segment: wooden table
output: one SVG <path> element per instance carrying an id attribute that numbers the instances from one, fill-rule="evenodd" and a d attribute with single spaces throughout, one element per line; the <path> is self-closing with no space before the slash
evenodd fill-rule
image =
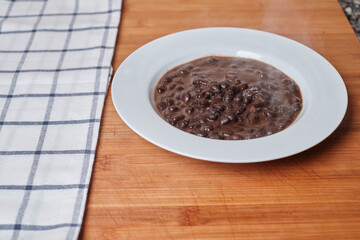
<path id="1" fill-rule="evenodd" d="M 124 0 L 122 16 L 113 64 L 115 71 L 124 59 L 135 50 L 150 41 L 167 34 L 194 28 L 220 26 L 242 27 L 263 30 L 283 35 L 309 46 L 330 61 L 340 73 L 346 84 L 349 96 L 348 111 L 340 127 L 325 141 L 309 150 L 295 156 L 271 162 L 251 164 L 221 164 L 195 160 L 166 151 L 144 140 L 127 127 L 117 114 L 109 94 L 106 100 L 96 158 L 82 233 L 82 239 L 328 239 L 360 239 L 360 111 L 360 45 L 343 12 L 336 0 L 172 0 Z"/>

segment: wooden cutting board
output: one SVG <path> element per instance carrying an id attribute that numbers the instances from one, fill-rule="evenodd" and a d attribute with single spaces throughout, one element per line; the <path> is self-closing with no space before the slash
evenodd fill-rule
<path id="1" fill-rule="evenodd" d="M 336 0 L 172 0 L 124 0 L 120 27 L 113 63 L 115 71 L 127 56 L 141 46 L 161 36 L 183 30 L 205 27 L 224 26 L 250 28 L 272 32 L 295 40 L 315 50 L 331 62 L 342 76 L 348 89 L 349 101 L 348 111 L 340 127 L 324 142 L 300 154 L 276 161 L 252 164 L 224 164 L 201 161 L 181 156 L 162 149 L 144 140 L 127 127 L 115 111 L 110 93 L 106 99 L 92 180 L 81 238 L 86 239 L 276 239 L 360 239 L 360 45 L 342 10 Z"/>

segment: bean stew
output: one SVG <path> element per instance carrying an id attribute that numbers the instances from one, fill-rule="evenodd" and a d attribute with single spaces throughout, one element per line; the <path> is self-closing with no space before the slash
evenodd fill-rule
<path id="1" fill-rule="evenodd" d="M 272 66 L 256 60 L 238 57 L 210 56 L 194 60 L 176 67 L 167 72 L 159 81 L 154 90 L 154 99 L 155 107 L 160 116 L 170 124 L 186 132 L 199 136 L 213 139 L 238 140 L 258 138 L 276 133 L 286 128 L 295 120 L 302 108 L 302 98 L 299 86 L 290 78 L 279 70 Z"/>

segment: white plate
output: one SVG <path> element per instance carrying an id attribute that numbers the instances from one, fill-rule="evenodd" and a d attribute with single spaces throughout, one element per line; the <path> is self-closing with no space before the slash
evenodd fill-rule
<path id="1" fill-rule="evenodd" d="M 130 55 L 121 65 L 114 76 L 112 87 L 112 97 L 117 112 L 127 125 L 138 134 L 147 140 L 160 147 L 182 155 L 194 158 L 218 162 L 241 163 L 257 162 L 277 159 L 293 155 L 303 151 L 319 143 L 331 134 L 337 127 L 343 119 L 347 106 L 347 92 L 342 78 L 329 62 L 313 50 L 297 42 L 281 36 L 265 32 L 255 30 L 235 28 L 204 28 L 175 33 L 155 40 L 143 46 Z M 293 124 L 284 130 L 276 134 L 256 139 L 235 141 L 217 140 L 199 137 L 180 130 L 167 123 L 158 115 L 153 106 L 153 93 L 155 85 L 164 73 L 174 67 L 188 61 L 208 55 L 236 56 L 256 59 L 275 66 L 297 82 L 300 87 L 303 98 L 303 109 Z"/>

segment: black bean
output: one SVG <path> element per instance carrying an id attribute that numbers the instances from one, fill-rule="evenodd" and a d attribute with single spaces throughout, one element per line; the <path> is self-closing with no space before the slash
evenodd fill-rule
<path id="1" fill-rule="evenodd" d="M 211 134 L 209 137 L 212 139 L 223 139 L 220 135 L 216 134 Z"/>
<path id="2" fill-rule="evenodd" d="M 247 105 L 248 105 L 252 102 L 253 98 L 252 96 L 247 96 L 249 97 L 245 97 L 244 100 L 244 104 Z"/>
<path id="3" fill-rule="evenodd" d="M 232 104 L 230 103 L 225 103 L 225 105 L 224 105 L 227 110 L 232 110 Z"/>
<path id="4" fill-rule="evenodd" d="M 185 110 L 186 113 L 190 114 L 194 112 L 194 108 L 192 107 L 187 107 Z"/>
<path id="5" fill-rule="evenodd" d="M 219 58 L 211 57 L 206 60 L 208 63 L 215 63 L 219 61 Z"/>
<path id="6" fill-rule="evenodd" d="M 283 118 L 279 119 L 279 123 L 284 124 L 288 124 L 290 121 L 290 119 L 285 117 L 286 118 Z"/>
<path id="7" fill-rule="evenodd" d="M 160 102 L 158 105 L 158 106 L 160 110 L 164 110 L 167 106 L 168 105 L 164 102 Z"/>
<path id="8" fill-rule="evenodd" d="M 198 86 L 200 85 L 200 81 L 198 78 L 196 81 L 195 79 L 192 83 L 193 85 Z"/>
<path id="9" fill-rule="evenodd" d="M 220 92 L 221 86 L 218 84 L 214 84 L 210 86 L 210 90 L 215 94 L 218 94 Z"/>
<path id="10" fill-rule="evenodd" d="M 157 87 L 157 92 L 160 93 L 164 93 L 165 91 L 165 87 L 161 85 Z"/>
<path id="11" fill-rule="evenodd" d="M 205 91 L 204 94 L 204 98 L 209 100 L 210 98 L 211 100 L 212 95 L 213 95 L 211 91 Z"/>
<path id="12" fill-rule="evenodd" d="M 231 102 L 232 101 L 234 97 L 234 93 L 231 91 L 229 91 L 225 93 L 224 97 L 224 101 L 227 102 Z"/>
<path id="13" fill-rule="evenodd" d="M 264 80 L 267 80 L 269 78 L 267 74 L 262 72 L 259 74 L 259 77 Z"/>
<path id="14" fill-rule="evenodd" d="M 221 82 L 220 85 L 223 89 L 225 89 L 229 87 L 231 85 L 229 83 L 225 82 Z"/>
<path id="15" fill-rule="evenodd" d="M 269 111 L 264 111 L 265 116 L 268 118 L 275 118 L 277 115 L 275 112 Z"/>
<path id="16" fill-rule="evenodd" d="M 256 94 L 252 91 L 250 90 L 252 89 L 247 89 L 243 91 L 242 94 L 242 95 L 244 98 L 248 97 L 252 97 Z"/>
<path id="17" fill-rule="evenodd" d="M 175 112 L 179 110 L 179 108 L 175 106 L 171 106 L 168 108 L 171 112 Z"/>
<path id="18" fill-rule="evenodd" d="M 253 92 L 256 93 L 260 90 L 260 87 L 258 86 L 254 86 L 249 89 Z"/>
<path id="19" fill-rule="evenodd" d="M 301 103 L 301 99 L 298 97 L 294 97 L 294 100 L 292 101 L 296 102 Z"/>
<path id="20" fill-rule="evenodd" d="M 174 105 L 174 100 L 170 98 L 165 98 L 165 100 L 164 100 L 167 105 L 170 106 Z"/>
<path id="21" fill-rule="evenodd" d="M 174 120 L 174 118 L 169 118 L 167 119 L 168 121 L 171 125 L 175 125 L 177 122 L 178 121 Z"/>
<path id="22" fill-rule="evenodd" d="M 271 127 L 267 129 L 267 135 L 269 135 L 273 134 L 277 132 L 277 129 L 275 127 Z"/>
<path id="23" fill-rule="evenodd" d="M 244 139 L 244 137 L 240 135 L 234 134 L 235 135 L 231 135 L 230 138 L 232 140 L 240 140 Z"/>
<path id="24" fill-rule="evenodd" d="M 267 109 L 273 112 L 278 112 L 280 108 L 279 106 L 275 105 L 273 106 L 267 106 Z"/>
<path id="25" fill-rule="evenodd" d="M 163 113 L 166 118 L 170 118 L 171 116 L 170 111 L 169 113 L 166 109 L 164 112 L 163 110 Z"/>
<path id="26" fill-rule="evenodd" d="M 180 115 L 176 115 L 178 116 L 173 117 L 174 120 L 179 121 L 185 118 L 186 117 L 182 114 Z"/>
<path id="27" fill-rule="evenodd" d="M 196 107 L 199 109 L 204 109 L 210 105 L 210 102 L 206 100 L 197 100 L 195 103 Z"/>
<path id="28" fill-rule="evenodd" d="M 265 98 L 268 102 L 269 101 L 271 100 L 271 94 L 268 93 L 264 91 L 261 92 L 261 93 Z"/>
<path id="29" fill-rule="evenodd" d="M 200 92 L 196 94 L 195 97 L 196 99 L 200 99 L 200 98 L 204 97 L 205 93 L 204 92 Z"/>
<path id="30" fill-rule="evenodd" d="M 216 111 L 217 112 L 221 112 L 225 110 L 226 109 L 225 105 L 215 104 L 212 106 L 212 109 Z"/>
<path id="31" fill-rule="evenodd" d="M 242 107 L 239 107 L 241 108 L 237 108 L 235 111 L 235 114 L 238 115 L 239 115 L 245 112 L 246 108 Z"/>
<path id="32" fill-rule="evenodd" d="M 174 125 L 181 120 L 185 118 L 185 116 L 183 115 L 176 115 L 178 116 L 170 117 L 168 120 L 168 122 L 173 125 Z"/>
<path id="33" fill-rule="evenodd" d="M 273 122 L 268 122 L 268 126 L 273 127 L 277 125 Z"/>
<path id="34" fill-rule="evenodd" d="M 186 128 L 188 126 L 189 122 L 189 120 L 184 120 L 180 122 L 179 127 L 182 128 Z"/>
<path id="35" fill-rule="evenodd" d="M 190 71 L 195 68 L 194 67 L 192 64 L 188 64 L 185 68 L 186 70 Z"/>
<path id="36" fill-rule="evenodd" d="M 291 83 L 291 80 L 287 78 L 284 78 L 280 81 L 282 81 L 282 83 L 286 84 L 286 85 Z"/>
<path id="37" fill-rule="evenodd" d="M 241 81 L 237 79 L 233 82 L 237 85 L 240 85 L 241 83 Z"/>
<path id="38" fill-rule="evenodd" d="M 255 129 L 249 129 L 245 132 L 250 133 L 255 133 Z"/>
<path id="39" fill-rule="evenodd" d="M 281 130 L 283 129 L 288 125 L 284 123 L 279 123 L 278 126 L 278 130 Z"/>
<path id="40" fill-rule="evenodd" d="M 208 112 L 212 114 L 218 114 L 221 112 L 217 110 L 212 107 L 211 107 Z"/>
<path id="41" fill-rule="evenodd" d="M 222 102 L 223 98 L 223 95 L 221 94 L 219 94 L 215 96 L 210 100 L 214 103 L 218 103 Z"/>
<path id="42" fill-rule="evenodd" d="M 183 101 L 187 103 L 188 102 L 191 100 L 191 94 L 189 93 L 185 93 L 181 95 L 183 96 L 182 97 Z"/>
<path id="43" fill-rule="evenodd" d="M 172 90 L 176 88 L 177 86 L 178 85 L 174 83 L 174 84 L 169 85 L 169 89 Z"/>
<path id="44" fill-rule="evenodd" d="M 240 95 L 236 95 L 234 99 L 234 103 L 235 102 L 239 104 L 241 103 L 243 99 L 242 95 L 238 94 Z"/>
<path id="45" fill-rule="evenodd" d="M 227 137 L 231 136 L 233 133 L 232 131 L 222 131 L 221 134 L 222 136 Z"/>
<path id="46" fill-rule="evenodd" d="M 194 124 L 190 124 L 189 127 L 190 129 L 199 128 L 201 127 L 201 125 L 196 123 L 192 123 Z"/>
<path id="47" fill-rule="evenodd" d="M 264 136 L 265 135 L 267 131 L 266 131 L 265 127 L 262 127 L 258 129 L 257 132 L 257 133 L 264 134 L 261 136 Z"/>
<path id="48" fill-rule="evenodd" d="M 167 85 L 168 84 L 172 82 L 172 78 L 168 76 L 167 76 L 163 79 L 163 83 Z"/>
<path id="49" fill-rule="evenodd" d="M 207 137 L 208 134 L 204 131 L 199 130 L 194 132 L 196 136 L 203 137 Z"/>
<path id="50" fill-rule="evenodd" d="M 296 103 L 292 106 L 292 109 L 297 112 L 301 110 L 302 106 L 302 104 L 298 102 Z"/>
<path id="51" fill-rule="evenodd" d="M 255 138 L 257 138 L 265 136 L 265 133 L 261 132 L 256 132 L 255 134 Z"/>
<path id="52" fill-rule="evenodd" d="M 184 87 L 180 86 L 176 89 L 179 91 L 185 90 L 184 89 Z"/>
<path id="53" fill-rule="evenodd" d="M 205 112 L 205 116 L 208 120 L 213 121 L 217 120 L 219 115 L 218 113 L 207 112 L 206 114 Z"/>
<path id="54" fill-rule="evenodd" d="M 187 75 L 189 72 L 185 69 L 180 69 L 179 72 L 181 75 Z"/>
<path id="55" fill-rule="evenodd" d="M 240 92 L 240 88 L 237 86 L 231 86 L 230 89 L 234 94 L 235 95 Z"/>
<path id="56" fill-rule="evenodd" d="M 196 116 L 196 120 L 198 120 L 201 124 L 202 122 L 202 124 L 207 122 L 207 119 L 203 116 Z"/>
<path id="57" fill-rule="evenodd" d="M 259 108 L 260 107 L 265 107 L 263 106 L 267 105 L 268 102 L 265 97 L 259 94 L 257 94 L 256 96 L 255 94 L 254 101 L 254 106 Z"/>
<path id="58" fill-rule="evenodd" d="M 231 122 L 235 122 L 237 119 L 234 113 L 231 112 L 224 115 L 229 118 Z"/>
<path id="59" fill-rule="evenodd" d="M 220 120 L 219 118 L 220 122 L 220 125 L 223 125 L 228 124 L 232 121 L 226 116 L 220 116 Z"/>
<path id="60" fill-rule="evenodd" d="M 240 90 L 244 90 L 248 88 L 248 84 L 247 83 L 243 83 L 239 85 Z"/>
<path id="61" fill-rule="evenodd" d="M 208 132 L 212 131 L 214 129 L 213 126 L 209 125 L 210 126 L 204 126 L 204 130 Z"/>
<path id="62" fill-rule="evenodd" d="M 193 85 L 198 86 L 202 85 L 206 86 L 208 83 L 206 80 L 198 79 L 193 81 Z"/>

